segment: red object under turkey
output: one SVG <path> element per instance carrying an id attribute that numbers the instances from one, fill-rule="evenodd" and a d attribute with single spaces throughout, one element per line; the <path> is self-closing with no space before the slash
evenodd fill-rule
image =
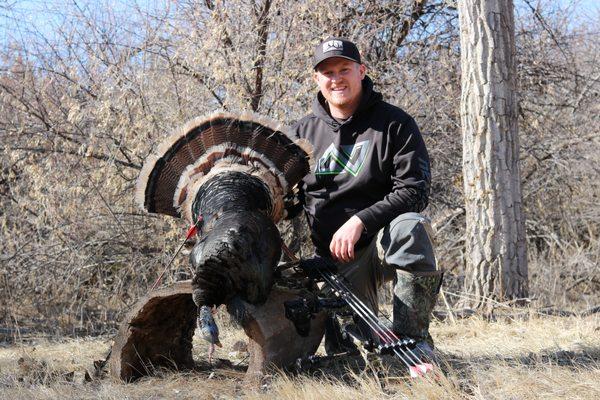
<path id="1" fill-rule="evenodd" d="M 185 240 L 181 244 L 165 268 L 152 286 L 151 290 L 153 290 L 157 287 L 161 280 L 164 275 L 174 260 L 185 244 L 185 242 L 191 238 L 192 236 L 196 234 L 198 229 L 198 225 L 202 222 L 203 218 L 200 214 L 197 221 L 188 229 Z"/>

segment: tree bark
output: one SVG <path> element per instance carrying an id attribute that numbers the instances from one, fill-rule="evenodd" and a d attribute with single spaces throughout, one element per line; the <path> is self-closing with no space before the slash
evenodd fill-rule
<path id="1" fill-rule="evenodd" d="M 256 10 L 257 22 L 257 52 L 253 66 L 253 70 L 255 71 L 255 82 L 254 89 L 251 94 L 251 110 L 257 112 L 263 95 L 263 70 L 266 57 L 266 51 L 268 36 L 268 30 L 270 22 L 269 17 L 269 13 L 271 5 L 271 0 L 266 0 L 260 10 L 260 15 Z"/>
<path id="2" fill-rule="evenodd" d="M 528 279 L 524 222 L 520 181 L 515 49 L 513 4 L 511 0 L 458 0 L 460 27 L 462 83 L 461 108 L 461 119 L 463 139 L 463 168 L 466 220 L 466 266 L 465 289 L 471 306 L 489 310 L 495 301 L 515 300 L 528 295 Z"/>

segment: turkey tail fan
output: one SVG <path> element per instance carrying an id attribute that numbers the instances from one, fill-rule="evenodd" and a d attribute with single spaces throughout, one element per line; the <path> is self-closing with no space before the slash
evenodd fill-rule
<path id="1" fill-rule="evenodd" d="M 147 158 L 138 179 L 136 187 L 136 202 L 149 212 L 185 218 L 192 221 L 191 204 L 194 199 L 191 193 L 196 191 L 202 183 L 202 179 L 223 169 L 234 169 L 248 171 L 268 182 L 275 198 L 273 217 L 275 221 L 280 220 L 283 209 L 281 198 L 310 170 L 310 145 L 305 142 L 294 142 L 286 136 L 284 128 L 275 122 L 254 114 L 247 113 L 239 115 L 224 113 L 217 113 L 210 116 L 193 119 L 159 145 L 155 153 Z"/>
<path id="2" fill-rule="evenodd" d="M 283 126 L 251 113 L 239 115 L 220 113 L 210 116 L 197 118 L 189 122 L 158 146 L 157 151 L 146 159 L 136 185 L 136 202 L 150 212 L 184 218 L 194 224 L 201 215 L 203 222 L 199 230 L 200 238 L 189 256 L 196 272 L 193 279 L 194 299 L 197 305 L 223 304 L 237 296 L 254 304 L 265 301 L 273 282 L 273 272 L 281 253 L 281 238 L 275 225 L 284 215 L 284 198 L 310 170 L 310 145 L 306 142 L 294 142 L 286 135 Z"/>

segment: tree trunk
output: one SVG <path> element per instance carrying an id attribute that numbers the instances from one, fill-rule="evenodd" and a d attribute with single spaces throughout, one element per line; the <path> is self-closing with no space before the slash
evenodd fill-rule
<path id="1" fill-rule="evenodd" d="M 526 297 L 528 293 L 528 281 L 525 234 L 520 183 L 519 150 L 517 116 L 516 72 L 513 3 L 509 0 L 458 0 L 460 27 L 462 83 L 461 118 L 463 137 L 463 166 L 466 218 L 466 266 L 465 289 L 469 298 L 468 303 L 473 307 L 489 310 L 494 301 L 503 301 Z"/>
<path id="2" fill-rule="evenodd" d="M 256 4 L 255 7 L 255 12 L 257 19 L 257 33 L 258 39 L 257 48 L 257 52 L 253 66 L 253 70 L 255 71 L 255 84 L 253 92 L 251 94 L 251 108 L 254 112 L 258 111 L 259 105 L 264 93 L 263 90 L 263 72 L 266 55 L 266 50 L 269 30 L 268 30 L 270 22 L 269 17 L 269 13 L 271 5 L 271 0 L 266 0 L 263 5 L 262 9 L 260 9 L 260 14 Z"/>

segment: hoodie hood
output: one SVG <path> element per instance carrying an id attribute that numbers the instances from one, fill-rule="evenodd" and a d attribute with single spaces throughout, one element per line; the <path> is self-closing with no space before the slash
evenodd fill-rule
<path id="1" fill-rule="evenodd" d="M 366 75 L 362 81 L 362 90 L 361 99 L 358 107 L 354 114 L 346 120 L 342 122 L 340 122 L 331 116 L 327 103 L 322 93 L 319 91 L 316 98 L 313 102 L 312 109 L 314 115 L 329 125 L 334 131 L 338 131 L 342 125 L 350 124 L 355 117 L 368 110 L 383 100 L 382 94 L 373 90 L 373 82 L 369 76 Z"/>

